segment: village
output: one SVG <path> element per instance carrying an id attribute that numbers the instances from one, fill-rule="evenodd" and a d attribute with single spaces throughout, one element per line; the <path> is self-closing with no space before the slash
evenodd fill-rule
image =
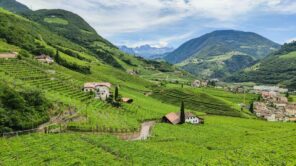
<path id="1" fill-rule="evenodd" d="M 260 95 L 259 101 L 254 102 L 253 105 L 253 111 L 257 117 L 263 118 L 267 120 L 268 121 L 285 121 L 283 122 L 292 121 L 296 121 L 296 103 L 290 102 L 288 100 L 289 94 L 287 89 L 280 88 L 275 86 L 255 86 L 254 89 L 256 93 Z"/>
<path id="2" fill-rule="evenodd" d="M 203 87 L 214 86 L 215 88 L 222 89 L 235 93 L 250 93 L 259 95 L 259 99 L 251 104 L 248 109 L 252 111 L 257 117 L 262 118 L 268 121 L 275 121 L 292 122 L 296 122 L 296 103 L 289 102 L 288 96 L 289 98 L 289 93 L 288 89 L 282 88 L 278 86 L 269 86 L 265 85 L 257 86 L 249 87 L 251 86 L 234 85 L 236 84 L 230 85 L 220 84 L 218 79 L 213 79 L 211 80 L 196 80 L 192 82 L 191 86 L 195 88 L 199 88 Z M 243 103 L 240 105 L 246 107 Z"/>

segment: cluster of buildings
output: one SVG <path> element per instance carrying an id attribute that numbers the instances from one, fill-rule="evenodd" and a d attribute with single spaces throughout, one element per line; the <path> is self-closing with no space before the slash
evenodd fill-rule
<path id="1" fill-rule="evenodd" d="M 261 100 L 257 102 L 254 102 L 253 106 L 253 110 L 257 117 L 260 117 L 265 119 L 269 121 L 296 121 L 296 103 L 291 103 L 289 102 L 287 97 L 283 96 L 282 93 L 287 92 L 288 92 L 288 90 L 281 88 L 273 86 L 272 87 L 264 86 L 258 86 L 254 87 L 254 89 L 257 93 L 261 95 Z"/>
<path id="2" fill-rule="evenodd" d="M 206 87 L 214 83 L 214 84 L 220 80 L 217 79 L 213 79 L 209 80 L 194 80 L 191 84 L 192 87 L 196 87 L 197 88 L 202 87 Z"/>
<path id="3" fill-rule="evenodd" d="M 200 87 L 207 87 L 209 82 L 208 80 L 194 80 L 191 85 L 193 87 L 199 88 Z"/>
<path id="4" fill-rule="evenodd" d="M 42 54 L 38 56 L 35 56 L 35 59 L 40 62 L 50 64 L 54 63 L 54 61 L 50 56 L 43 54 Z M 11 53 L 0 53 L 0 59 L 13 59 L 17 58 L 18 54 L 17 52 L 13 52 Z"/>
<path id="5" fill-rule="evenodd" d="M 112 84 L 108 82 L 88 82 L 86 83 L 85 83 L 83 88 L 84 92 L 91 92 L 95 93 L 95 98 L 100 100 L 105 101 L 109 98 L 111 94 L 110 90 L 112 86 Z M 125 103 L 132 103 L 133 101 L 134 100 L 126 97 L 122 97 L 124 98 L 121 98 L 121 101 Z"/>
<path id="6" fill-rule="evenodd" d="M 112 85 L 111 83 L 105 82 L 89 82 L 84 84 L 84 91 L 87 92 L 94 92 L 95 94 L 95 98 L 98 99 L 102 100 L 104 101 L 108 99 L 110 95 L 110 89 Z"/>

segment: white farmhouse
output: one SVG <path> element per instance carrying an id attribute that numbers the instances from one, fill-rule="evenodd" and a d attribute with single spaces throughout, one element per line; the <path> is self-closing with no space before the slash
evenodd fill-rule
<path id="1" fill-rule="evenodd" d="M 172 113 L 169 113 L 162 118 L 162 122 L 174 124 L 174 125 L 179 124 L 181 120 L 180 117 L 180 113 L 170 112 Z M 204 122 L 204 120 L 202 118 L 198 117 L 195 115 L 189 112 L 186 112 L 185 115 L 185 121 L 186 123 L 197 124 L 203 124 Z"/>
<path id="2" fill-rule="evenodd" d="M 112 85 L 111 83 L 105 82 L 100 83 L 98 82 L 99 83 L 93 82 L 89 82 L 91 83 L 85 83 L 84 86 L 84 91 L 87 92 L 91 92 L 89 91 L 95 92 L 97 100 L 98 99 L 103 100 L 105 101 L 110 95 L 110 89 Z"/>
<path id="3" fill-rule="evenodd" d="M 185 122 L 188 123 L 194 124 L 198 124 L 202 122 L 202 120 L 203 119 L 199 118 L 193 114 L 189 112 L 190 113 L 185 113 Z"/>

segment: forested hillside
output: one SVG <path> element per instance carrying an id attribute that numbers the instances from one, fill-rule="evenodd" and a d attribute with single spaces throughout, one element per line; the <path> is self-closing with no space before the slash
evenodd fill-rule
<path id="1" fill-rule="evenodd" d="M 296 70 L 296 41 L 286 44 L 284 44 L 280 50 L 270 55 L 264 59 L 253 66 L 237 73 L 226 80 L 230 81 L 241 82 L 245 82 L 250 81 L 263 84 L 279 84 L 287 87 L 291 89 L 296 89 L 296 76 L 295 78 Z"/>
<path id="2" fill-rule="evenodd" d="M 26 6 L 20 3 L 15 0 L 0 0 L 0 7 L 4 8 L 11 11 L 15 13 L 24 13 L 32 11 Z"/>
<path id="3" fill-rule="evenodd" d="M 215 31 L 211 33 L 206 34 L 198 38 L 190 40 L 182 45 L 177 49 L 171 53 L 167 55 L 164 59 L 171 63 L 176 64 L 191 73 L 201 77 L 210 78 L 208 77 L 217 78 L 222 78 L 231 75 L 235 71 L 252 65 L 259 59 L 263 58 L 269 54 L 279 49 L 280 45 L 273 42 L 255 33 L 238 31 L 232 30 L 221 30 L 219 31 Z"/>
<path id="4" fill-rule="evenodd" d="M 49 119 L 49 110 L 52 104 L 45 98 L 44 94 L 39 91 L 35 89 L 15 89 L 15 87 L 11 87 L 5 84 L 4 80 L 0 80 L 0 133 L 7 132 L 15 130 L 22 130 L 27 129 L 34 128 L 39 125 L 48 121 Z"/>

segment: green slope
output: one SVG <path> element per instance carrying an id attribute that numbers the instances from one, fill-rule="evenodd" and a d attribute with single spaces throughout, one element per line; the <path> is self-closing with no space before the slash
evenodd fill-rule
<path id="1" fill-rule="evenodd" d="M 203 77 L 224 77 L 232 73 L 239 68 L 239 69 L 250 66 L 254 64 L 255 60 L 260 59 L 275 51 L 279 48 L 279 45 L 257 34 L 249 32 L 236 31 L 232 30 L 221 30 L 206 34 L 198 38 L 190 40 L 182 45 L 176 50 L 165 57 L 165 61 L 166 60 L 171 63 L 176 64 L 186 70 L 193 74 Z"/>
<path id="2" fill-rule="evenodd" d="M 202 89 L 182 88 L 184 89 L 176 88 L 161 88 L 154 90 L 153 97 L 162 101 L 168 103 L 178 106 L 180 105 L 180 101 L 184 101 L 186 108 L 191 110 L 200 112 L 204 112 L 208 114 L 219 115 L 233 116 L 240 117 L 249 117 L 251 116 L 249 112 L 245 110 L 242 111 L 238 104 L 243 103 L 243 99 L 239 102 L 234 102 L 232 99 L 240 96 L 234 94 L 223 91 L 212 89 Z M 255 96 L 249 96 L 249 101 L 245 104 L 248 104 L 257 97 Z"/>
<path id="3" fill-rule="evenodd" d="M 26 6 L 20 3 L 15 0 L 0 0 L 0 7 L 1 7 L 7 10 L 11 11 L 15 13 L 21 13 L 30 12 L 31 10 Z"/>
<path id="4" fill-rule="evenodd" d="M 246 82 L 250 81 L 263 84 L 280 84 L 287 87 L 291 89 L 296 89 L 296 77 L 295 79 L 296 69 L 295 65 L 296 63 L 296 42 L 291 42 L 293 43 L 286 44 L 277 52 L 267 57 L 253 66 L 237 73 L 225 80 L 229 81 L 233 81 Z"/>

